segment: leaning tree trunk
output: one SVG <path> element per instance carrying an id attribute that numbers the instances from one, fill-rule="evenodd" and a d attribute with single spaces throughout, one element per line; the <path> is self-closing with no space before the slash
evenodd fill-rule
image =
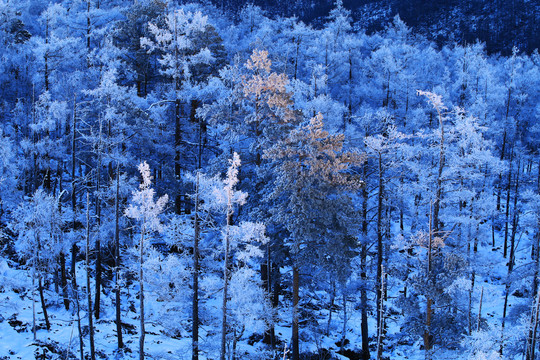
<path id="1" fill-rule="evenodd" d="M 47 330 L 50 331 L 50 323 L 48 315 L 47 308 L 44 296 L 44 290 L 41 273 L 38 276 L 38 282 L 39 294 L 42 308 Z"/>

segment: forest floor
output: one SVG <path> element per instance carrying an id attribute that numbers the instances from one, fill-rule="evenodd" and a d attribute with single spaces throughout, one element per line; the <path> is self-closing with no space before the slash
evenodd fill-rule
<path id="1" fill-rule="evenodd" d="M 0 258 L 0 359 L 79 359 L 79 337 L 76 312 L 71 309 L 66 311 L 59 296 L 55 293 L 52 285 L 46 291 L 51 330 L 46 330 L 38 292 L 32 297 L 32 285 L 31 273 L 27 270 L 15 268 L 15 264 Z M 505 261 L 499 251 L 492 251 L 491 246 L 480 247 L 477 256 L 481 259 L 473 291 L 472 306 L 476 325 L 482 289 L 482 322 L 491 329 L 489 334 L 468 341 L 482 342 L 474 346 L 495 351 L 501 336 L 501 320 L 507 271 Z M 100 359 L 138 359 L 138 302 L 135 289 L 124 289 L 122 311 L 125 349 L 121 352 L 117 351 L 114 299 L 114 292 L 103 293 L 101 306 L 102 312 L 100 319 L 94 322 L 96 357 Z M 385 346 L 385 356 L 392 360 L 410 359 L 414 360 L 425 359 L 421 338 L 401 333 L 403 318 L 392 302 L 402 288 L 402 284 L 394 280 L 388 284 L 389 298 L 388 337 Z M 146 325 L 145 351 L 147 359 L 191 359 L 191 341 L 189 336 L 170 337 L 163 327 L 150 321 Z M 509 320 L 504 334 L 506 343 L 516 348 L 523 347 L 514 339 L 520 339 L 526 329 L 526 319 L 523 315 L 530 305 L 519 292 L 529 285 L 514 279 L 510 292 L 508 308 Z M 325 359 L 355 359 L 355 355 L 342 356 L 337 353 L 343 325 L 343 314 L 340 308 L 333 313 L 333 319 L 330 325 L 330 336 L 313 332 L 309 335 L 312 341 L 301 343 L 302 352 L 325 353 Z M 360 311 L 351 310 L 348 316 L 347 349 L 358 354 L 361 342 Z M 241 339 L 237 349 L 241 359 L 264 359 L 269 355 L 262 343 Z M 80 300 L 81 308 L 80 312 L 81 326 L 84 337 L 84 353 L 89 356 L 88 325 L 85 294 Z M 460 349 L 446 350 L 436 347 L 434 354 L 435 359 L 466 359 L 471 357 Z M 283 344 L 289 342 L 291 329 L 287 321 L 287 314 L 282 314 L 283 322 L 276 326 L 276 334 Z M 326 328 L 329 313 L 327 309 L 322 309 L 316 316 L 319 328 Z M 527 262 L 528 255 L 520 252 L 518 247 L 516 267 Z M 214 349 L 211 353 L 201 354 L 201 359 L 213 359 L 218 345 L 204 345 Z M 372 316 L 369 321 L 371 342 L 374 346 L 375 321 Z M 32 332 L 33 315 L 33 304 L 38 328 L 35 341 Z M 79 268 L 79 284 L 86 283 L 83 271 Z M 283 359 L 283 349 L 278 349 L 278 355 Z M 372 359 L 376 355 L 372 347 Z M 514 357 L 506 355 L 505 359 Z M 156 303 L 149 306 L 160 306 Z M 201 332 L 204 338 L 204 328 Z"/>

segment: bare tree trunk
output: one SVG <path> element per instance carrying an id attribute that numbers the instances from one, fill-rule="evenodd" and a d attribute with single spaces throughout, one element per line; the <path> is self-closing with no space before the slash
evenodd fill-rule
<path id="1" fill-rule="evenodd" d="M 536 342 L 538 322 L 539 318 L 540 302 L 540 292 L 538 292 L 536 299 L 536 304 L 534 309 L 531 314 L 531 321 L 528 339 L 527 338 L 526 355 L 525 360 L 534 360 L 535 358 Z"/>
<path id="2" fill-rule="evenodd" d="M 44 296 L 44 290 L 42 280 L 42 276 L 38 274 L 38 284 L 40 299 L 42 308 L 47 330 L 50 331 L 50 323 L 48 315 L 47 308 Z"/>
<path id="3" fill-rule="evenodd" d="M 520 160 L 518 157 L 517 167 L 515 187 L 514 201 L 513 205 L 512 228 L 510 239 L 510 252 L 508 265 L 509 267 L 509 271 L 512 271 L 515 263 L 515 240 L 517 232 L 518 222 L 518 215 L 519 213 L 517 208 L 518 204 L 519 194 L 520 167 Z"/>
<path id="4" fill-rule="evenodd" d="M 505 213 L 505 227 L 504 238 L 503 253 L 503 257 L 506 258 L 507 256 L 508 245 L 509 223 L 510 208 L 511 186 L 511 181 L 513 173 L 513 148 L 510 157 L 510 165 L 508 177 L 507 190 L 506 206 Z"/>
<path id="5" fill-rule="evenodd" d="M 377 331 L 378 337 L 377 358 L 379 359 L 383 348 L 378 346 L 382 344 L 383 331 L 380 327 L 383 323 L 381 320 L 383 301 L 383 269 L 383 225 L 382 223 L 384 190 L 383 179 L 382 155 L 379 151 L 378 158 L 378 193 L 377 216 L 377 263 L 376 286 L 376 309 Z"/>
<path id="6" fill-rule="evenodd" d="M 329 316 L 328 319 L 326 332 L 326 336 L 329 336 L 332 318 L 333 308 L 335 304 L 336 290 L 335 280 L 332 279 L 331 282 L 332 290 L 330 296 Z"/>
<path id="7" fill-rule="evenodd" d="M 194 232 L 194 238 L 193 257 L 194 261 L 193 282 L 193 293 L 192 316 L 192 360 L 199 360 L 199 298 L 200 254 L 199 248 L 200 236 L 200 221 L 199 217 L 200 205 L 199 197 L 200 185 L 200 171 L 202 167 L 202 119 L 199 119 L 198 128 L 198 151 L 196 183 L 195 196 Z M 195 108 L 198 103 L 196 102 L 192 102 L 192 112 L 193 120 L 195 120 Z"/>
<path id="8" fill-rule="evenodd" d="M 35 299 L 35 289 L 36 291 L 35 284 L 36 273 L 35 262 L 35 256 L 32 262 L 32 324 L 33 340 L 35 341 L 37 337 L 36 332 L 37 332 L 36 321 Z"/>
<path id="9" fill-rule="evenodd" d="M 342 289 L 343 313 L 343 318 L 344 318 L 343 322 L 342 337 L 340 346 L 340 350 L 342 353 L 345 345 L 345 342 L 347 335 L 348 315 L 347 308 L 347 296 L 346 291 L 344 286 Z"/>
<path id="10" fill-rule="evenodd" d="M 122 335 L 121 310 L 121 289 L 119 281 L 120 253 L 120 243 L 119 236 L 120 238 L 119 220 L 120 216 L 119 209 L 119 189 L 120 177 L 119 164 L 117 163 L 116 175 L 117 177 L 116 185 L 115 202 L 115 303 L 117 339 L 117 345 L 119 349 L 124 347 Z"/>
<path id="11" fill-rule="evenodd" d="M 142 220 L 141 233 L 139 248 L 140 252 L 139 267 L 139 282 L 140 290 L 139 294 L 140 304 L 140 326 L 139 333 L 140 331 L 139 346 L 139 360 L 144 360 L 145 355 L 144 352 L 145 330 L 144 293 L 144 280 L 143 276 L 144 252 L 144 238 L 146 229 L 145 228 L 145 220 Z"/>
<path id="12" fill-rule="evenodd" d="M 480 299 L 478 315 L 477 326 L 477 331 L 480 331 L 481 319 L 482 308 L 483 298 L 484 288 L 482 287 L 481 291 L 481 295 Z"/>
<path id="13" fill-rule="evenodd" d="M 444 130 L 443 117 L 440 109 L 437 109 L 438 113 L 440 132 L 440 143 L 439 164 L 437 177 L 436 184 L 436 194 L 435 199 L 433 203 L 433 219 L 432 224 L 434 233 L 438 234 L 440 225 L 439 218 L 440 205 L 442 198 L 442 175 L 445 164 L 445 135 Z"/>
<path id="14" fill-rule="evenodd" d="M 295 259 L 295 263 L 293 266 L 293 304 L 292 339 L 292 360 L 299 360 L 299 271 L 298 266 L 296 263 L 297 259 Z"/>
<path id="15" fill-rule="evenodd" d="M 383 353 L 384 329 L 384 298 L 382 295 L 379 300 L 381 304 L 378 304 L 378 314 L 377 319 L 378 317 L 377 336 L 377 360 L 381 360 Z M 383 265 L 381 265 L 381 291 L 384 291 L 384 279 L 385 277 Z"/>
<path id="16" fill-rule="evenodd" d="M 432 354 L 432 336 L 431 332 L 432 312 L 432 301 L 431 297 L 427 294 L 426 316 L 425 331 L 423 335 L 424 346 L 425 350 L 425 360 L 431 360 Z M 428 282 L 431 282 L 432 258 L 433 231 L 433 219 L 430 205 L 429 224 L 429 228 L 428 261 L 428 270 L 427 272 Z"/>
<path id="17" fill-rule="evenodd" d="M 90 220 L 89 207 L 90 199 L 88 191 L 87 194 L 87 198 L 86 221 L 86 267 L 87 291 L 88 311 L 89 334 L 90 344 L 91 360 L 95 360 L 95 355 L 94 332 L 93 320 L 92 311 L 93 307 L 92 306 L 91 285 L 90 280 L 90 266 L 89 262 L 90 244 L 89 246 L 90 238 Z"/>
<path id="18" fill-rule="evenodd" d="M 82 332 L 81 318 L 80 313 L 80 309 L 79 294 L 76 281 L 72 284 L 75 299 L 75 303 L 77 318 L 77 326 L 78 330 L 79 342 L 80 360 L 84 360 L 84 342 Z"/>
<path id="19" fill-rule="evenodd" d="M 97 172 L 96 191 L 95 202 L 96 200 L 96 222 L 97 228 L 95 246 L 96 258 L 96 262 L 95 266 L 96 270 L 95 277 L 95 305 L 94 314 L 96 319 L 100 319 L 100 301 L 101 291 L 102 269 L 101 243 L 100 238 L 101 214 L 101 206 L 99 193 L 100 189 L 101 177 L 101 151 L 101 119 L 100 122 L 100 136 L 98 148 L 99 153 L 98 156 Z"/>
<path id="20" fill-rule="evenodd" d="M 64 305 L 67 311 L 68 309 L 69 311 L 70 303 L 70 302 L 67 291 L 67 285 L 66 264 L 66 260 L 64 252 L 62 251 L 59 256 L 60 258 L 61 281 L 62 294 Z"/>
<path id="21" fill-rule="evenodd" d="M 223 289 L 222 310 L 222 322 L 221 345 L 220 360 L 226 360 L 226 347 L 227 325 L 227 307 L 228 287 L 230 272 L 229 273 L 230 262 L 229 255 L 230 247 L 230 235 L 229 233 L 232 222 L 232 210 L 231 195 L 229 194 L 227 213 L 227 227 L 225 237 L 225 247 L 224 272 L 224 285 Z"/>
<path id="22" fill-rule="evenodd" d="M 367 287 L 367 260 L 368 252 L 366 242 L 368 230 L 368 220 L 367 216 L 368 206 L 368 196 L 369 196 L 366 185 L 362 189 L 362 234 L 364 238 L 361 244 L 361 274 L 362 284 L 360 292 L 361 310 L 361 325 L 362 347 L 362 360 L 369 360 L 370 358 L 368 322 Z M 363 169 L 363 178 L 367 179 L 367 164 L 364 164 Z"/>
<path id="23" fill-rule="evenodd" d="M 199 184 L 200 172 L 198 169 L 196 177 L 195 202 L 194 227 L 194 239 L 193 256 L 194 260 L 193 283 L 193 293 L 192 316 L 192 360 L 198 360 L 199 356 L 199 347 L 198 343 L 199 335 L 199 297 L 198 293 L 199 289 L 199 274 L 200 270 L 199 257 L 199 240 L 200 236 L 199 211 L 199 190 L 200 192 Z"/>
<path id="24" fill-rule="evenodd" d="M 72 290 L 74 294 L 77 317 L 77 323 L 79 339 L 79 348 L 81 360 L 84 360 L 84 343 L 82 333 L 82 329 L 80 311 L 80 304 L 79 293 L 76 276 L 76 257 L 77 247 L 74 241 L 71 247 L 71 267 L 70 271 Z M 77 126 L 76 117 L 76 98 L 74 95 L 73 102 L 72 135 L 72 161 L 71 172 L 72 188 L 71 192 L 72 212 L 72 230 L 74 234 L 76 230 L 77 207 L 76 206 L 76 184 L 75 180 L 76 176 L 76 124 Z"/>
<path id="25" fill-rule="evenodd" d="M 468 308 L 468 334 L 471 335 L 472 333 L 472 323 L 473 319 L 472 318 L 472 303 L 473 295 L 475 280 L 475 271 L 473 271 L 471 277 L 471 286 L 469 291 Z"/>

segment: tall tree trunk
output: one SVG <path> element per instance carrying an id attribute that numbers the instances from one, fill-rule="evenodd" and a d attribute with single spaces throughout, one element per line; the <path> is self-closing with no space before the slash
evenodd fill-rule
<path id="1" fill-rule="evenodd" d="M 384 324 L 385 320 L 384 319 L 384 298 L 382 295 L 380 298 L 380 304 L 378 304 L 378 314 L 377 319 L 378 317 L 377 336 L 377 360 L 381 360 L 383 353 L 384 329 L 385 325 Z M 381 291 L 384 291 L 384 281 L 385 275 L 383 265 L 381 265 Z"/>
<path id="2" fill-rule="evenodd" d="M 527 341 L 526 352 L 525 360 L 535 360 L 536 341 L 538 324 L 539 319 L 540 301 L 540 292 L 538 292 L 536 298 L 536 303 L 534 308 L 531 314 L 531 322 Z"/>
<path id="3" fill-rule="evenodd" d="M 76 98 L 74 94 L 73 103 L 72 134 L 72 161 L 71 172 L 72 188 L 71 192 L 72 212 L 72 230 L 74 234 L 77 230 L 76 225 L 77 214 L 76 197 L 76 152 L 76 138 L 77 124 L 76 119 L 77 114 L 76 109 Z M 84 360 L 84 344 L 82 330 L 80 311 L 80 304 L 79 293 L 76 276 L 76 259 L 77 247 L 74 241 L 71 247 L 71 270 L 70 268 L 71 283 L 75 299 L 75 303 L 77 316 L 77 323 L 79 339 L 79 347 L 81 360 Z"/>
<path id="4" fill-rule="evenodd" d="M 199 347 L 198 343 L 199 335 L 199 276 L 200 269 L 199 258 L 199 240 L 200 236 L 199 211 L 199 193 L 200 189 L 199 185 L 200 173 L 200 166 L 196 176 L 195 203 L 194 226 L 194 239 L 193 256 L 194 260 L 193 283 L 193 292 L 192 315 L 192 360 L 198 360 L 199 356 Z"/>
<path id="5" fill-rule="evenodd" d="M 436 184 L 436 195 L 433 204 L 433 219 L 432 223 L 434 234 L 438 234 L 440 225 L 439 217 L 440 205 L 442 198 L 443 189 L 442 188 L 443 184 L 442 183 L 443 180 L 442 175 L 445 164 L 445 137 L 443 120 L 443 116 L 440 109 L 437 109 L 438 113 L 440 133 L 439 163 Z"/>
<path id="6" fill-rule="evenodd" d="M 116 183 L 115 204 L 115 301 L 116 319 L 117 341 L 117 345 L 119 349 L 124 347 L 122 335 L 121 310 L 121 290 L 119 278 L 119 271 L 121 258 L 120 257 L 120 235 L 119 220 L 120 216 L 119 209 L 119 197 L 120 177 L 119 164 L 117 163 L 116 175 L 117 179 Z"/>
<path id="7" fill-rule="evenodd" d="M 293 304 L 292 339 L 292 360 L 300 360 L 299 353 L 299 269 L 297 263 L 296 264 L 297 259 L 295 259 L 295 263 L 293 266 Z"/>
<path id="8" fill-rule="evenodd" d="M 369 195 L 366 185 L 362 189 L 362 235 L 363 237 L 361 245 L 361 274 L 362 284 L 360 292 L 361 310 L 361 325 L 362 347 L 362 360 L 369 360 L 370 358 L 369 340 L 368 321 L 368 311 L 367 288 L 367 259 L 368 253 L 366 241 L 367 241 L 368 227 L 368 220 L 367 216 L 368 206 L 368 199 Z M 367 180 L 367 165 L 363 165 L 363 178 Z"/>
<path id="9" fill-rule="evenodd" d="M 193 282 L 192 326 L 192 360 L 198 360 L 199 356 L 199 295 L 200 257 L 199 245 L 200 239 L 200 221 L 199 217 L 200 207 L 199 193 L 200 189 L 200 171 L 202 167 L 202 119 L 199 119 L 198 126 L 198 146 L 197 171 L 196 178 L 195 201 L 194 228 L 194 238 L 193 257 L 194 261 Z M 192 104 L 192 112 L 193 120 L 195 120 L 196 107 L 198 106 L 198 102 L 194 101 Z"/>
<path id="10" fill-rule="evenodd" d="M 511 188 L 511 183 L 513 172 L 513 158 L 514 152 L 512 147 L 510 158 L 510 166 L 508 175 L 507 192 L 506 204 L 505 215 L 505 228 L 504 237 L 503 254 L 504 259 L 507 257 L 508 247 L 509 224 L 510 210 Z"/>
<path id="11" fill-rule="evenodd" d="M 377 328 L 378 339 L 377 344 L 377 359 L 380 359 L 382 354 L 382 344 L 384 340 L 384 331 L 382 328 L 384 322 L 382 321 L 383 303 L 383 250 L 383 226 L 382 222 L 383 212 L 383 205 L 384 189 L 383 178 L 382 155 L 379 151 L 378 158 L 378 192 L 377 215 L 377 257 L 376 300 L 377 306 L 376 310 Z"/>
<path id="12" fill-rule="evenodd" d="M 222 318 L 221 341 L 221 345 L 220 360 L 225 360 L 226 358 L 227 317 L 228 288 L 230 273 L 229 269 L 230 265 L 229 253 L 230 249 L 230 236 L 229 231 L 232 224 L 232 203 L 231 194 L 228 194 L 227 219 L 227 226 L 225 236 L 225 249 L 224 270 L 224 285 L 223 289 L 222 310 Z"/>
<path id="13" fill-rule="evenodd" d="M 87 298 L 88 304 L 88 315 L 89 333 L 91 360 L 95 360 L 95 355 L 94 332 L 93 320 L 92 311 L 93 307 L 92 306 L 91 285 L 90 280 L 90 266 L 89 262 L 90 244 L 90 215 L 89 211 L 90 201 L 89 193 L 87 191 L 87 198 L 86 221 L 86 271 Z"/>
<path id="14" fill-rule="evenodd" d="M 145 355 L 144 353 L 145 331 L 144 292 L 144 279 L 143 275 L 144 253 L 144 238 L 146 229 L 145 220 L 142 220 L 141 233 L 139 248 L 140 252 L 139 267 L 139 284 L 140 290 L 139 294 L 140 306 L 140 326 L 139 333 L 140 331 L 139 346 L 139 360 L 144 360 Z"/>
<path id="15" fill-rule="evenodd" d="M 84 360 L 85 359 L 84 352 L 84 343 L 82 329 L 80 312 L 80 308 L 79 293 L 76 281 L 73 281 L 72 286 L 73 291 L 74 295 L 76 312 L 77 318 L 77 323 L 79 342 L 80 360 Z"/>
<path id="16" fill-rule="evenodd" d="M 518 207 L 519 189 L 520 167 L 520 159 L 518 158 L 516 175 L 515 186 L 515 190 L 513 206 L 512 227 L 510 238 L 510 252 L 508 265 L 509 267 L 509 271 L 512 271 L 515 263 L 515 246 L 516 248 L 515 240 L 517 232 L 518 220 L 519 219 L 517 205 Z"/>
<path id="17" fill-rule="evenodd" d="M 181 130 L 181 104 L 180 99 L 177 98 L 175 101 L 175 130 L 174 147 L 175 151 L 174 164 L 174 172 L 176 179 L 179 179 L 181 174 L 181 167 L 180 162 L 181 156 L 180 147 L 182 135 Z"/>
<path id="18" fill-rule="evenodd" d="M 100 319 L 100 299 L 101 293 L 102 271 L 102 265 L 101 242 L 100 236 L 101 218 L 101 208 L 99 192 L 100 191 L 101 175 L 101 143 L 99 146 L 99 150 L 97 169 L 96 194 L 96 205 L 95 209 L 96 213 L 96 224 L 97 228 L 95 246 L 96 255 L 95 274 L 95 305 L 94 314 L 96 319 Z M 101 124 L 100 126 L 100 144 L 101 142 Z"/>
<path id="19" fill-rule="evenodd" d="M 432 311 L 432 306 L 433 302 L 429 294 L 427 296 L 426 312 L 426 316 L 425 331 L 423 335 L 424 346 L 425 350 L 425 360 L 431 360 L 432 356 L 432 339 L 433 335 L 431 333 Z M 429 228 L 428 259 L 428 270 L 427 272 L 428 282 L 432 281 L 431 277 L 432 265 L 432 257 L 433 231 L 434 226 L 432 225 L 433 223 L 434 217 L 432 217 L 431 207 L 430 205 L 429 224 Z"/>

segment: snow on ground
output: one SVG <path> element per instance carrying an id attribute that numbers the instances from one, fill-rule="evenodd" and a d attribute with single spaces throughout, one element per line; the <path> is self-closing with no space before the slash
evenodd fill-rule
<path id="1" fill-rule="evenodd" d="M 29 270 L 15 269 L 5 260 L 0 260 L 0 359 L 62 359 L 79 358 L 79 342 L 76 315 L 72 310 L 66 311 L 59 296 L 52 290 L 45 291 L 51 323 L 51 331 L 47 333 L 37 290 L 34 296 L 34 304 L 37 318 L 38 330 L 34 341 L 32 331 L 32 292 L 23 289 L 33 288 Z M 481 292 L 483 288 L 482 315 L 492 332 L 491 337 L 498 341 L 501 334 L 502 312 L 507 271 L 506 262 L 500 249 L 494 252 L 490 244 L 483 244 L 476 255 L 478 265 L 472 305 L 475 316 L 478 312 Z M 95 322 L 96 330 L 95 336 L 97 357 L 104 359 L 138 359 L 138 302 L 135 298 L 136 288 L 126 289 L 123 294 L 122 316 L 125 323 L 123 336 L 126 346 L 122 354 L 117 351 L 116 340 L 115 310 L 112 299 L 114 294 L 108 290 L 102 297 L 102 317 Z M 149 319 L 146 328 L 147 332 L 145 346 L 147 359 L 191 359 L 191 340 L 188 333 L 176 338 L 168 336 L 165 328 Z M 385 355 L 392 360 L 413 359 L 425 359 L 421 339 L 410 336 L 407 341 L 396 341 L 405 337 L 399 332 L 404 319 L 398 314 L 392 314 L 388 320 L 388 337 L 395 340 L 386 346 Z M 312 339 L 301 344 L 301 351 L 316 352 L 321 349 L 328 349 L 333 359 L 348 359 L 337 353 L 343 324 L 343 311 L 334 311 L 330 329 L 331 337 L 321 333 L 310 332 L 307 325 L 300 330 Z M 352 309 L 358 300 L 353 297 L 350 303 L 347 335 L 348 349 L 359 350 L 361 346 L 361 335 L 360 331 L 361 313 Z M 268 353 L 261 343 L 249 345 L 246 338 L 238 344 L 238 351 L 245 359 L 265 359 Z M 290 312 L 279 314 L 280 322 L 274 329 L 282 347 L 286 343 L 290 346 L 291 329 L 290 324 Z M 508 309 L 527 309 L 528 303 L 514 291 L 528 284 L 521 284 L 517 279 L 510 292 Z M 214 359 L 218 345 L 209 343 L 216 339 L 216 330 L 207 338 L 206 327 L 201 327 L 202 342 L 208 348 L 213 349 L 211 353 L 201 353 L 201 359 Z M 457 350 L 446 350 L 435 347 L 434 359 L 467 359 L 469 355 Z M 88 322 L 86 308 L 86 298 L 81 298 L 81 321 L 84 335 L 84 353 L 88 354 Z M 504 337 L 507 342 L 517 341 L 519 333 L 525 327 L 507 321 Z M 389 289 L 389 307 L 399 311 L 392 303 L 402 288 L 398 281 L 391 281 Z M 328 310 L 324 308 L 315 313 L 320 329 L 325 329 L 328 317 Z M 371 312 L 369 322 L 371 342 L 374 346 L 376 323 Z M 516 268 L 526 263 L 528 257 L 518 247 Z M 77 267 L 79 284 L 86 284 L 85 274 L 82 267 Z M 160 303 L 151 303 L 147 308 L 158 307 Z M 283 354 L 283 347 L 277 353 Z M 372 357 L 376 356 L 372 347 Z M 497 238 L 498 245 L 501 240 Z"/>

